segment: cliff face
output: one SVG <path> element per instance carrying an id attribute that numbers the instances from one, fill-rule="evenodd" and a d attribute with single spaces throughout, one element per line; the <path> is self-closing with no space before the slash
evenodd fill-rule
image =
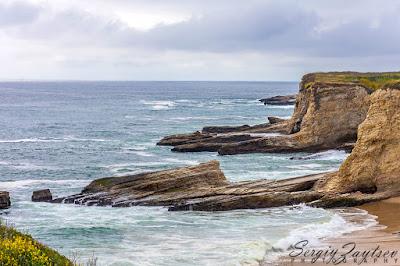
<path id="1" fill-rule="evenodd" d="M 321 146 L 321 148 L 333 148 L 348 141 L 355 141 L 357 137 L 357 129 L 359 124 L 365 119 L 369 104 L 369 96 L 370 90 L 362 86 L 353 84 L 340 84 L 306 83 L 308 76 L 300 83 L 300 92 L 298 96 L 294 112 L 287 129 L 289 134 L 294 134 L 294 138 L 303 146 Z"/>
<path id="2" fill-rule="evenodd" d="M 357 138 L 357 129 L 361 122 L 365 119 L 370 103 L 369 97 L 372 92 L 381 88 L 385 84 L 392 81 L 400 80 L 400 72 L 372 73 L 342 72 L 330 72 L 326 73 L 313 73 L 305 75 L 302 79 L 293 115 L 288 121 L 282 121 L 272 124 L 265 124 L 253 126 L 229 127 L 207 127 L 200 132 L 170 136 L 164 138 L 157 144 L 174 146 L 173 151 L 182 152 L 216 151 L 221 155 L 228 155 L 244 153 L 298 152 L 307 151 L 316 151 L 339 148 L 350 148 Z M 280 136 L 257 135 L 252 133 L 280 133 Z"/>
<path id="3" fill-rule="evenodd" d="M 371 90 L 359 84 L 350 82 L 346 83 L 325 83 L 309 81 L 315 79 L 315 74 L 310 74 L 303 77 L 297 98 L 294 112 L 290 120 L 283 123 L 286 135 L 282 136 L 262 138 L 226 144 L 219 148 L 218 152 L 223 155 L 228 154 L 248 153 L 257 152 L 288 152 L 315 151 L 339 148 L 349 142 L 355 142 L 357 138 L 357 129 L 361 122 L 365 119 L 368 109 Z"/>
<path id="4" fill-rule="evenodd" d="M 366 119 L 360 126 L 358 132 L 358 139 L 356 145 L 348 159 L 341 165 L 338 175 L 331 178 L 321 187 L 327 191 L 342 192 L 362 191 L 370 193 L 377 192 L 383 192 L 396 193 L 400 192 L 400 94 L 399 85 L 393 84 L 372 94 L 371 99 L 371 104 Z"/>

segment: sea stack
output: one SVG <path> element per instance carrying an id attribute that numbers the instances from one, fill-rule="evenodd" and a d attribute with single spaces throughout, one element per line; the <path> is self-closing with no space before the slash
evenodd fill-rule
<path id="1" fill-rule="evenodd" d="M 52 201 L 52 197 L 53 198 L 50 190 L 48 189 L 44 189 L 42 190 L 34 191 L 31 198 L 33 202 L 48 202 Z"/>
<path id="2" fill-rule="evenodd" d="M 9 194 L 9 192 L 4 191 L 0 191 L 0 209 L 6 209 L 10 207 L 11 206 L 11 202 Z"/>

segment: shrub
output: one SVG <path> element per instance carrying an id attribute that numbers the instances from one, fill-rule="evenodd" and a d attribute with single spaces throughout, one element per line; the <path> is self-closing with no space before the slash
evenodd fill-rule
<path id="1" fill-rule="evenodd" d="M 17 266 L 21 265 L 32 266 L 72 266 L 73 264 L 65 257 L 35 240 L 29 235 L 21 233 L 10 227 L 0 224 L 0 266 Z"/>

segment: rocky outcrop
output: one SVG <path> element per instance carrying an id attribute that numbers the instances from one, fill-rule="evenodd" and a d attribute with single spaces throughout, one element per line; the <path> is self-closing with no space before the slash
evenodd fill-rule
<path id="1" fill-rule="evenodd" d="M 355 73 L 315 73 L 304 76 L 300 85 L 300 89 L 296 99 L 295 110 L 290 120 L 283 120 L 271 118 L 269 124 L 252 126 L 226 127 L 205 127 L 203 131 L 190 134 L 176 135 L 164 138 L 157 144 L 174 146 L 173 151 L 183 152 L 204 151 L 216 151 L 221 155 L 228 155 L 246 153 L 289 152 L 310 151 L 318 151 L 330 149 L 340 149 L 351 150 L 351 146 L 346 144 L 356 142 L 357 136 L 357 129 L 359 125 L 365 118 L 369 105 L 369 96 L 373 91 L 361 82 L 355 82 L 356 77 L 361 77 L 365 74 Z M 265 133 L 265 135 L 234 137 L 230 135 L 246 134 L 255 132 Z M 266 134 L 279 133 L 279 136 Z M 373 74 L 370 78 L 376 78 Z"/>
<path id="2" fill-rule="evenodd" d="M 4 191 L 0 191 L 0 209 L 6 209 L 10 207 L 11 205 L 10 197 L 8 192 Z"/>
<path id="3" fill-rule="evenodd" d="M 121 177 L 114 177 L 98 179 L 91 183 L 79 194 L 53 200 L 54 203 L 72 203 L 76 204 L 121 207 L 127 207 L 136 205 L 157 206 L 168 206 L 170 210 L 205 210 L 209 211 L 251 208 L 271 207 L 299 203 L 305 201 L 312 201 L 321 198 L 322 194 L 316 192 L 311 194 L 307 192 L 322 175 L 314 175 L 277 181 L 273 180 L 260 180 L 232 183 L 228 182 L 219 167 L 218 161 L 211 161 L 200 165 Z"/>
<path id="4" fill-rule="evenodd" d="M 277 124 L 282 123 L 286 121 L 287 120 L 279 117 L 269 116 L 271 117 L 267 117 L 268 120 L 270 124 Z"/>
<path id="5" fill-rule="evenodd" d="M 360 126 L 358 132 L 358 139 L 352 153 L 342 165 L 338 175 L 329 179 L 323 184 L 319 188 L 327 191 L 343 192 L 362 191 L 366 193 L 385 192 L 400 193 L 400 187 L 400 111 L 400 85 L 391 84 L 386 87 L 373 93 L 371 97 L 371 103 L 366 120 Z"/>
<path id="6" fill-rule="evenodd" d="M 274 124 L 263 124 L 252 126 L 247 126 L 249 125 L 234 127 L 229 126 L 213 127 L 204 127 L 202 131 L 197 131 L 193 133 L 172 135 L 165 137 L 157 143 L 157 145 L 166 146 L 175 146 L 171 151 L 182 152 L 198 152 L 202 151 L 217 152 L 225 145 L 239 143 L 245 141 L 260 139 L 271 134 L 281 134 L 287 132 L 287 119 Z"/>
<path id="7" fill-rule="evenodd" d="M 263 105 L 291 105 L 295 104 L 296 100 L 296 95 L 288 95 L 284 96 L 277 96 L 266 98 L 260 99 L 259 101 L 263 103 L 265 104 Z"/>
<path id="8" fill-rule="evenodd" d="M 49 189 L 46 189 L 42 190 L 34 191 L 32 195 L 31 200 L 34 202 L 49 202 L 53 200 L 52 194 Z"/>
<path id="9" fill-rule="evenodd" d="M 315 184 L 336 173 L 319 174 L 281 180 L 271 180 L 265 179 L 232 183 L 228 182 L 220 169 L 218 161 L 212 161 L 196 166 L 187 167 L 130 176 L 102 178 L 92 182 L 79 194 L 53 200 L 52 203 L 64 203 L 94 206 L 130 207 L 139 205 L 144 206 L 166 206 L 171 211 L 185 211 L 189 210 L 204 211 L 224 211 L 238 209 L 249 209 L 274 207 L 304 203 L 314 206 L 325 207 L 352 206 L 380 199 L 383 195 L 374 195 L 358 193 L 335 194 L 313 189 Z"/>

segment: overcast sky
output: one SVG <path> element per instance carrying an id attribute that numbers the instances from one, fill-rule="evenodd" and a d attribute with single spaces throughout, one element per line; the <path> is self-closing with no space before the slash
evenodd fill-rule
<path id="1" fill-rule="evenodd" d="M 299 80 L 304 73 L 315 71 L 341 70 L 378 71 L 400 70 L 400 1 L 337 0 L 333 1 L 254 0 L 70 0 L 0 0 L 0 79 L 62 79 L 85 80 Z"/>

